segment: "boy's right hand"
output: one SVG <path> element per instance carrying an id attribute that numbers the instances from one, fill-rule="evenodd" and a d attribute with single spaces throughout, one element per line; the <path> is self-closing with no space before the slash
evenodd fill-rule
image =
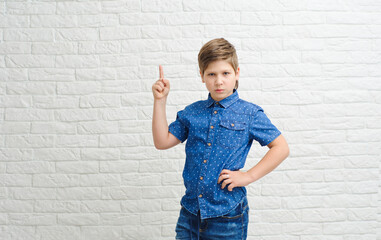
<path id="1" fill-rule="evenodd" d="M 153 95 L 154 95 L 154 99 L 157 100 L 163 99 L 167 97 L 170 89 L 170 85 L 169 80 L 165 79 L 164 78 L 163 68 L 160 64 L 159 67 L 160 79 L 155 82 L 152 87 Z"/>

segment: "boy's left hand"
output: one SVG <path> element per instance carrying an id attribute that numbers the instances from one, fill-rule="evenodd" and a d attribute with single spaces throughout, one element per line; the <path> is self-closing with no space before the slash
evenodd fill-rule
<path id="1" fill-rule="evenodd" d="M 221 181 L 222 182 L 221 189 L 222 189 L 226 188 L 224 187 L 229 184 L 228 189 L 230 191 L 232 191 L 234 187 L 243 187 L 249 185 L 251 182 L 251 178 L 249 174 L 250 173 L 244 172 L 239 171 L 241 170 L 233 171 L 225 169 L 223 170 L 222 170 L 218 179 L 218 185 Z"/>

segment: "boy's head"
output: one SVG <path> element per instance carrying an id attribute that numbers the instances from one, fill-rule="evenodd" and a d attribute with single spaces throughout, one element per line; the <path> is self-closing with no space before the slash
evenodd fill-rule
<path id="1" fill-rule="evenodd" d="M 224 39 L 222 38 L 218 38 L 210 41 L 203 46 L 199 52 L 198 59 L 202 81 L 206 86 L 212 97 L 215 101 L 220 101 L 229 96 L 238 88 L 239 72 L 238 61 L 236 51 L 233 45 Z"/>
<path id="2" fill-rule="evenodd" d="M 235 47 L 229 42 L 223 38 L 218 38 L 210 41 L 203 45 L 199 52 L 198 57 L 198 62 L 201 76 L 203 76 L 206 70 L 210 63 L 219 60 L 223 60 L 229 63 L 233 69 L 236 74 L 239 70 L 238 63 L 238 59 Z M 234 88 L 237 89 L 238 87 L 238 78 L 236 82 Z"/>

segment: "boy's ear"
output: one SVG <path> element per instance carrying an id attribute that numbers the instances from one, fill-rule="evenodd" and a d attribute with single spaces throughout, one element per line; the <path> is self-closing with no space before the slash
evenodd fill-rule
<path id="1" fill-rule="evenodd" d="M 238 68 L 237 66 L 236 79 L 237 80 L 239 80 L 240 70 L 239 66 Z"/>
<path id="2" fill-rule="evenodd" d="M 203 83 L 204 83 L 204 79 L 202 74 L 200 69 L 200 75 Z"/>

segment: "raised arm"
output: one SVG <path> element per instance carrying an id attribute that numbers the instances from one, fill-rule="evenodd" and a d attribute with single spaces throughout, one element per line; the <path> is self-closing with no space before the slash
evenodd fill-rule
<path id="1" fill-rule="evenodd" d="M 167 149 L 172 147 L 180 143 L 181 141 L 168 131 L 168 125 L 166 115 L 166 102 L 168 94 L 170 89 L 170 84 L 168 79 L 164 79 L 163 67 L 160 65 L 159 67 L 160 79 L 155 82 L 152 87 L 152 90 L 154 98 L 154 102 L 152 124 L 152 129 L 154 144 L 157 149 Z"/>

